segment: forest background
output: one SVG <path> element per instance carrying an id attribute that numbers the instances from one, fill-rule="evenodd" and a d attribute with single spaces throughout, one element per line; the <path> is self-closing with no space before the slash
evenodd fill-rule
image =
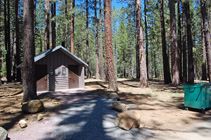
<path id="1" fill-rule="evenodd" d="M 46 7 L 46 0 L 35 0 L 34 3 L 35 8 L 34 12 L 35 16 L 35 21 L 34 25 L 35 33 L 35 51 L 36 55 L 47 49 L 62 45 L 71 51 L 71 43 L 74 43 L 74 54 L 89 64 L 89 71 L 85 71 L 87 76 L 94 76 L 98 79 L 104 79 L 106 74 L 105 51 L 105 46 L 103 2 L 94 0 L 87 0 L 75 1 L 71 8 L 70 0 L 51 0 L 48 7 Z M 207 80 L 208 72 L 206 62 L 206 53 L 203 26 L 201 6 L 199 0 L 175 0 L 175 11 L 177 42 L 178 46 L 176 51 L 178 55 L 177 59 L 180 82 L 186 83 L 188 80 L 187 76 L 189 75 L 188 68 L 191 67 L 187 64 L 190 60 L 188 57 L 188 46 L 192 47 L 193 57 L 193 71 L 195 79 L 200 79 Z M 147 74 L 149 79 L 158 78 L 165 79 L 164 68 L 163 62 L 166 61 L 163 56 L 163 52 L 161 13 L 161 8 L 163 4 L 166 50 L 169 66 L 169 73 L 173 79 L 172 67 L 173 69 L 172 56 L 173 50 L 171 46 L 171 18 L 169 1 L 153 0 L 145 0 L 141 2 L 142 8 L 142 16 L 144 33 L 144 40 L 146 55 Z M 122 77 L 139 78 L 140 74 L 137 55 L 137 49 L 136 14 L 135 1 L 127 0 L 116 1 L 125 6 L 116 8 L 117 4 L 111 5 L 112 9 L 112 38 L 114 61 L 117 77 Z M 1 15 L 0 19 L 0 61 L 1 77 L 6 77 L 7 82 L 16 81 L 20 81 L 21 77 L 20 70 L 16 66 L 20 64 L 23 60 L 23 0 L 1 0 L 0 11 Z M 187 17 L 184 12 L 188 9 L 183 4 L 187 2 L 189 5 L 190 23 L 191 31 L 192 45 L 188 44 L 187 30 Z M 48 33 L 49 38 L 48 47 L 46 47 L 46 11 L 48 12 L 49 24 Z M 206 4 L 209 16 L 210 4 L 208 0 Z M 72 22 L 71 15 L 74 15 L 73 28 L 73 32 L 71 31 Z M 74 31 L 74 41 L 71 40 L 71 35 Z"/>

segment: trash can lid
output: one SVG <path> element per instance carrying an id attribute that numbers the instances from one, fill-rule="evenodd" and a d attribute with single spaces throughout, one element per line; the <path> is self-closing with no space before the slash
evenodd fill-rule
<path id="1" fill-rule="evenodd" d="M 190 84 L 182 85 L 183 88 L 192 88 L 206 86 L 211 86 L 211 83 L 198 83 L 194 84 Z"/>

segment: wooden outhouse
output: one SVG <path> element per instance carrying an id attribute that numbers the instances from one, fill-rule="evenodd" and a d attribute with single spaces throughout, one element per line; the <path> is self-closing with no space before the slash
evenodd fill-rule
<path id="1" fill-rule="evenodd" d="M 84 80 L 84 67 L 88 67 L 88 65 L 83 61 L 79 58 L 74 55 L 65 48 L 61 46 L 58 46 L 54 48 L 46 51 L 38 55 L 34 58 L 35 64 L 35 74 L 37 86 L 37 91 L 51 91 L 67 89 L 80 88 L 84 88 L 85 85 Z"/>

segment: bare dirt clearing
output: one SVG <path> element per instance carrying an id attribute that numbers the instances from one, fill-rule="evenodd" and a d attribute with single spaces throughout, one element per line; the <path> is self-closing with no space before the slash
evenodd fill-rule
<path id="1" fill-rule="evenodd" d="M 118 82 L 119 91 L 117 92 L 120 96 L 120 100 L 130 105 L 130 108 L 137 110 L 141 114 L 143 127 L 149 129 L 154 130 L 175 132 L 179 131 L 187 125 L 205 121 L 211 118 L 211 110 L 207 110 L 205 114 L 201 114 L 200 110 L 193 110 L 189 111 L 184 109 L 183 103 L 184 93 L 182 86 L 175 87 L 168 85 L 164 85 L 162 80 L 153 80 L 149 81 L 149 88 L 143 89 L 139 89 L 139 81 L 133 80 L 123 79 L 119 79 Z M 29 124 L 36 123 L 36 118 L 37 114 L 22 114 L 21 110 L 22 100 L 23 95 L 22 90 L 20 83 L 13 83 L 9 84 L 5 84 L 0 87 L 0 126 L 2 126 L 8 130 L 10 129 L 21 130 L 16 123 L 23 118 L 27 120 Z M 57 110 L 62 109 L 62 99 L 54 98 L 50 96 L 41 95 L 43 96 L 39 96 L 44 103 L 46 108 L 43 113 L 45 117 L 49 116 Z M 106 97 L 113 91 L 107 89 L 107 83 L 99 80 L 91 79 L 86 79 L 86 88 L 91 90 L 99 95 Z"/>
<path id="2" fill-rule="evenodd" d="M 211 119 L 211 110 L 206 110 L 206 114 L 202 114 L 199 110 L 193 110 L 189 111 L 184 109 L 184 89 L 180 86 L 174 87 L 170 85 L 164 85 L 162 80 L 153 80 L 149 81 L 149 87 L 145 89 L 139 89 L 139 81 L 133 80 L 123 79 L 119 79 L 118 82 L 119 91 L 117 92 L 120 96 L 120 100 L 130 104 L 130 108 L 139 111 L 142 117 L 143 127 L 153 130 L 168 131 L 178 131 L 187 124 L 191 124 L 202 121 L 206 121 L 207 119 Z M 104 82 L 100 81 L 96 81 L 92 79 L 88 79 L 90 80 L 86 80 L 86 89 L 95 89 L 99 90 L 100 94 L 104 96 L 108 96 L 108 93 L 113 92 L 106 89 L 108 85 Z M 203 82 L 201 81 L 195 81 L 198 82 Z"/>

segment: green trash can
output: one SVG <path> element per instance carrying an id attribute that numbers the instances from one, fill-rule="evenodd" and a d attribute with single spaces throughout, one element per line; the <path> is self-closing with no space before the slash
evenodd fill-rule
<path id="1" fill-rule="evenodd" d="M 183 85 L 183 86 L 185 94 L 184 101 L 184 106 L 188 108 L 190 107 L 191 108 L 201 109 L 204 113 L 206 108 L 210 108 L 211 106 L 211 83 L 197 83 L 199 84 Z"/>

